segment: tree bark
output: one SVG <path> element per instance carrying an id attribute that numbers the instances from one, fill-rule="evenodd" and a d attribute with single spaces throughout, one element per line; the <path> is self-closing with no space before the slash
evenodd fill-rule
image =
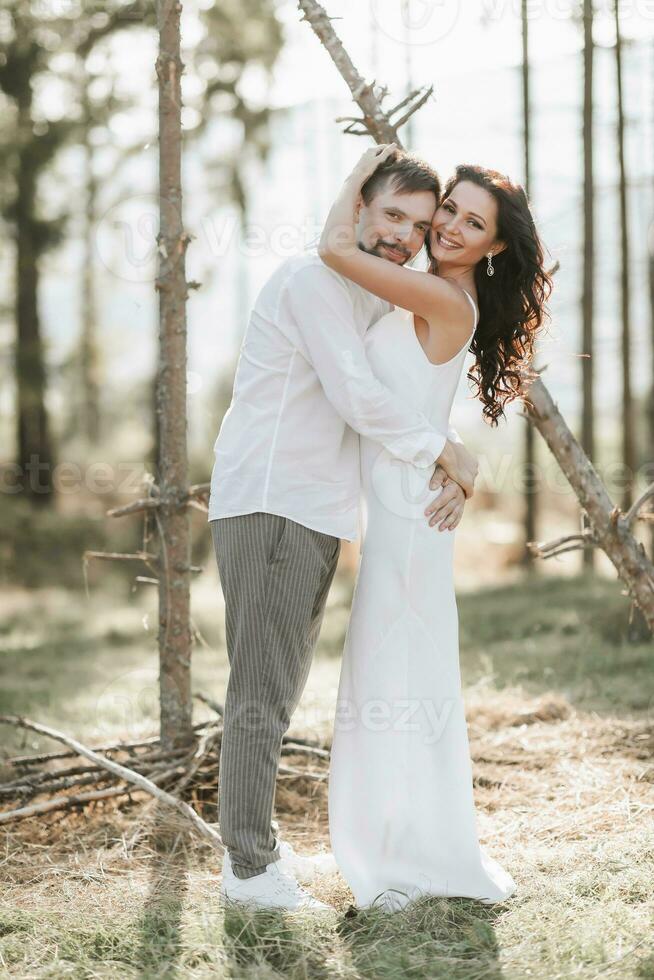
<path id="1" fill-rule="evenodd" d="M 602 548 L 615 567 L 618 574 L 627 587 L 632 598 L 639 606 L 650 630 L 654 629 L 654 567 L 648 559 L 644 549 L 631 532 L 629 522 L 619 508 L 614 506 L 598 474 L 570 430 L 542 381 L 538 379 L 529 386 L 526 393 L 528 400 L 525 404 L 526 410 L 555 457 L 589 519 L 594 542 Z"/>
<path id="2" fill-rule="evenodd" d="M 649 450 L 647 483 L 654 482 L 654 214 L 652 214 L 649 228 L 648 241 L 648 268 L 649 290 L 650 334 L 650 369 L 651 373 L 649 399 L 647 407 L 648 425 L 648 442 Z M 650 529 L 650 556 L 654 561 L 654 523 Z M 652 74 L 654 82 L 654 43 L 652 49 Z"/>
<path id="3" fill-rule="evenodd" d="M 584 0 L 583 16 L 584 22 L 584 49 L 583 53 L 584 75 L 583 118 L 583 153 L 584 165 L 583 188 L 583 275 L 581 304 L 582 308 L 582 341 L 583 355 L 581 359 L 582 379 L 582 410 L 581 445 L 589 460 L 595 461 L 594 398 L 594 246 L 595 230 L 593 129 L 594 112 L 593 97 L 594 42 L 593 37 L 593 0 Z M 594 549 L 585 549 L 583 553 L 583 564 L 589 570 L 594 567 Z"/>
<path id="4" fill-rule="evenodd" d="M 97 186 L 93 165 L 94 159 L 93 147 L 89 139 L 89 130 L 92 124 L 92 111 L 88 96 L 88 74 L 84 73 L 82 85 L 82 106 L 87 127 L 84 134 L 86 200 L 84 216 L 84 264 L 82 274 L 82 319 L 79 357 L 83 412 L 80 427 L 89 446 L 97 445 L 100 437 L 99 383 L 99 362 L 97 334 L 97 307 L 95 295 L 94 235 Z"/>
<path id="5" fill-rule="evenodd" d="M 649 394 L 648 417 L 649 440 L 648 441 L 650 458 L 648 462 L 648 480 L 654 481 L 654 219 L 653 217 L 650 232 L 649 259 L 648 258 L 649 284 L 650 324 L 651 342 L 651 385 Z M 650 555 L 654 558 L 654 523 L 651 528 L 650 545 Z"/>
<path id="6" fill-rule="evenodd" d="M 536 448 L 533 427 L 526 418 L 524 433 L 524 541 L 529 542 L 535 540 L 537 536 L 538 492 L 538 482 L 535 477 L 536 473 Z M 531 171 L 530 88 L 529 35 L 528 8 L 528 0 L 521 1 L 522 47 L 522 73 L 523 139 L 524 169 L 524 185 L 529 198 L 531 191 Z M 534 570 L 534 557 L 532 551 L 525 545 L 523 556 L 523 562 L 530 571 Z"/>
<path id="7" fill-rule="evenodd" d="M 622 396 L 622 455 L 625 472 L 625 484 L 623 494 L 623 508 L 628 509 L 633 501 L 633 488 L 636 469 L 636 451 L 634 405 L 632 390 L 631 351 L 631 308 L 629 286 L 629 264 L 630 260 L 628 215 L 624 103 L 623 85 L 622 45 L 619 5 L 619 0 L 614 0 L 614 19 L 616 34 L 615 52 L 617 87 L 617 137 L 619 176 L 620 235 L 621 247 L 621 342 Z"/>
<path id="8" fill-rule="evenodd" d="M 158 478 L 160 505 L 154 512 L 158 523 L 161 554 L 159 564 L 159 602 L 160 712 L 161 742 L 164 747 L 190 742 L 192 738 L 190 591 L 190 525 L 186 502 L 188 490 L 186 387 L 186 301 L 185 254 L 189 239 L 182 222 L 181 154 L 182 146 L 181 117 L 181 76 L 183 69 L 180 53 L 180 17 L 182 5 L 174 0 L 157 0 L 157 21 L 161 38 L 156 68 L 159 84 L 159 184 L 160 228 L 158 236 L 159 269 L 156 287 L 159 292 L 159 356 L 156 396 L 156 413 L 159 435 Z"/>
<path id="9" fill-rule="evenodd" d="M 16 347 L 15 363 L 17 394 L 17 462 L 20 468 L 23 492 L 30 501 L 41 506 L 51 506 L 54 500 L 53 455 L 45 397 L 46 389 L 46 375 L 38 305 L 39 263 L 40 254 L 38 224 L 34 216 L 37 176 L 37 162 L 30 151 L 31 117 L 31 77 L 17 95 L 20 143 L 16 176 L 17 187 L 16 204 L 16 290 L 15 299 Z"/>

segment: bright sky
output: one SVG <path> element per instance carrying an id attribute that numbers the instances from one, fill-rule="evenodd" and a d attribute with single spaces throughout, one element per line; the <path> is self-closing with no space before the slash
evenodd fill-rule
<path id="1" fill-rule="evenodd" d="M 407 78 L 407 57 L 410 58 L 412 79 L 417 84 L 437 82 L 439 77 L 519 64 L 521 60 L 520 0 L 407 0 L 326 0 L 324 5 L 329 15 L 335 18 L 334 26 L 360 72 L 370 78 L 376 69 L 391 89 L 402 91 Z M 325 51 L 321 51 L 307 24 L 301 22 L 295 0 L 288 0 L 281 5 L 280 16 L 286 24 L 288 44 L 278 64 L 274 86 L 270 95 L 274 104 L 283 105 L 325 95 L 342 96 L 342 83 Z M 572 19 L 571 13 L 578 5 L 577 0 L 528 0 L 530 35 L 530 56 L 534 62 L 549 60 L 561 54 L 579 50 L 582 41 L 580 25 Z M 620 0 L 621 22 L 624 38 L 654 37 L 654 0 Z M 612 0 L 598 0 L 594 38 L 598 44 L 612 44 L 614 37 Z"/>

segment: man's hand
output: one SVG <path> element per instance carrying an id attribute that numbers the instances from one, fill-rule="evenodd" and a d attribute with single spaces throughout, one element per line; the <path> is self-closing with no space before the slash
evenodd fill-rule
<path id="1" fill-rule="evenodd" d="M 466 449 L 462 443 L 454 443 L 447 439 L 444 449 L 437 460 L 438 467 L 454 482 L 460 485 L 467 499 L 473 495 L 474 489 L 474 482 L 478 473 L 478 462 L 476 457 Z M 430 485 L 433 490 L 444 483 L 444 478 L 438 479 L 436 469 Z M 434 477 L 438 481 L 434 485 Z"/>
<path id="2" fill-rule="evenodd" d="M 462 517 L 466 499 L 463 489 L 456 483 L 449 479 L 442 468 L 437 463 L 429 488 L 434 489 L 442 485 L 441 492 L 424 511 L 430 527 L 434 527 L 439 521 L 439 531 L 454 529 L 460 522 Z"/>

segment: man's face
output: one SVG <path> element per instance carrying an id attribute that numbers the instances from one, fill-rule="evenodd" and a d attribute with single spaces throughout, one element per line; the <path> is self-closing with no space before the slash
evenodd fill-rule
<path id="1" fill-rule="evenodd" d="M 358 215 L 357 234 L 358 245 L 362 250 L 402 265 L 415 256 L 422 248 L 436 208 L 436 195 L 430 191 L 396 192 L 389 180 L 372 199 L 368 205 L 362 204 Z"/>

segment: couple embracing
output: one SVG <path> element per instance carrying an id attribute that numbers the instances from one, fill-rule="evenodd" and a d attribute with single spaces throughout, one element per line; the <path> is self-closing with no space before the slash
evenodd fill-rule
<path id="1" fill-rule="evenodd" d="M 357 907 L 382 907 L 391 912 L 422 896 L 464 896 L 488 903 L 503 901 L 516 891 L 513 877 L 479 845 L 459 663 L 458 620 L 453 578 L 454 531 L 473 492 L 478 465 L 448 422 L 467 351 L 475 355 L 472 375 L 485 419 L 495 426 L 506 403 L 519 395 L 551 287 L 541 243 L 524 190 L 500 173 L 473 165 L 460 165 L 443 189 L 433 168 L 391 144 L 367 150 L 344 184 L 331 209 L 318 246 L 283 262 L 258 293 L 241 347 L 231 403 L 217 437 L 208 516 L 225 602 L 227 651 L 230 665 L 219 772 L 219 827 L 225 847 L 221 891 L 224 900 L 272 908 L 327 908 L 303 887 L 319 873 L 337 867 L 352 890 Z M 302 856 L 279 836 L 272 810 L 281 743 L 304 689 L 343 539 L 356 539 L 362 517 L 362 551 L 341 668 L 329 777 L 329 824 L 333 855 Z M 430 265 L 425 273 L 406 265 L 424 249 Z"/>

